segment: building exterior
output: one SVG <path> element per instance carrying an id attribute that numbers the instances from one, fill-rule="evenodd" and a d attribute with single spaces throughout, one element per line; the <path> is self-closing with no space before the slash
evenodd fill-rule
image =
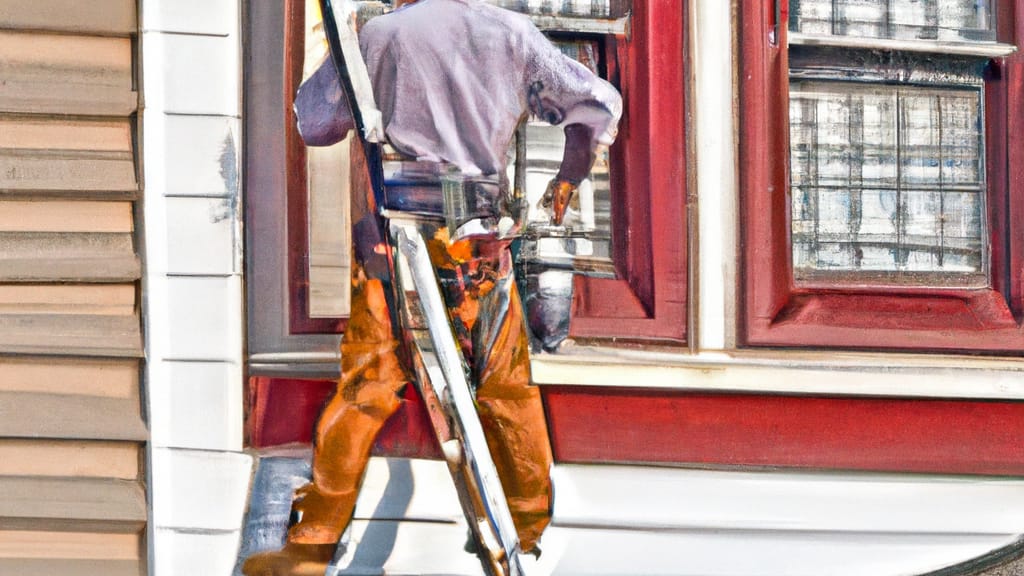
<path id="1" fill-rule="evenodd" d="M 527 260 L 556 271 L 588 271 L 575 281 L 570 345 L 534 355 L 534 378 L 545 394 L 556 457 L 554 521 L 536 571 L 573 574 L 1016 574 L 994 565 L 1019 555 L 1024 534 L 1024 389 L 1022 289 L 1021 73 L 1024 11 L 1011 0 L 944 12 L 925 2 L 880 2 L 843 18 L 812 1 L 719 0 L 533 3 L 535 21 L 619 86 L 627 105 L 619 142 L 602 161 L 571 249 L 539 242 Z M 314 52 L 315 13 L 301 0 L 94 0 L 6 0 L 0 8 L 0 496 L 0 574 L 231 574 L 251 535 L 253 478 L 281 463 L 280 482 L 300 473 L 313 420 L 337 370 L 337 344 L 345 316 L 346 199 L 322 192 L 350 188 L 349 150 L 307 151 L 299 146 L 288 115 L 290 96 Z M 380 442 L 357 514 L 356 535 L 368 553 L 338 560 L 342 571 L 475 573 L 458 508 L 412 397 Z M 914 105 L 943 117 L 933 141 L 914 142 Z M 890 113 L 892 148 L 870 151 L 863 135 Z M 537 168 L 527 178 L 542 178 L 549 137 L 533 126 Z M 883 181 L 889 164 L 900 166 L 894 185 Z M 883 62 L 844 55 L 889 54 Z M 860 154 L 854 179 L 850 150 Z"/>

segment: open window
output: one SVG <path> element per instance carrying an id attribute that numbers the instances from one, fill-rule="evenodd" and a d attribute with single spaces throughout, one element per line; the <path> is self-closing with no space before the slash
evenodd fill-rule
<path id="1" fill-rule="evenodd" d="M 1023 350 L 1021 282 L 1024 183 L 1012 173 L 1020 164 L 1021 149 L 1010 146 L 1010 135 L 1022 128 L 1018 13 L 1014 0 L 779 0 L 769 2 L 741 1 L 741 184 L 744 250 L 743 341 L 754 346 L 804 346 L 976 352 L 1018 352 Z"/>

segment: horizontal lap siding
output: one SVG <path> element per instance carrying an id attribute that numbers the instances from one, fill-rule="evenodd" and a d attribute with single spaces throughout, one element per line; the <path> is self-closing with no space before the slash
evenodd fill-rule
<path id="1" fill-rule="evenodd" d="M 0 495 L 0 574 L 138 575 L 146 573 L 144 447 L 148 437 L 140 396 L 140 378 L 143 349 L 139 297 L 141 270 L 134 213 L 139 190 L 135 116 L 138 106 L 135 67 L 136 3 L 132 0 L 5 0 L 0 8 L 0 192 Z"/>

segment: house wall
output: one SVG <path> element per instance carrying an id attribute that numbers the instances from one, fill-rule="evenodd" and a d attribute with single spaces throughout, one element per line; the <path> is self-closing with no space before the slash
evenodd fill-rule
<path id="1" fill-rule="evenodd" d="M 146 571 L 145 528 L 147 520 L 144 456 L 147 433 L 140 400 L 140 367 L 143 354 L 138 297 L 141 268 L 137 245 L 137 209 L 141 188 L 136 169 L 138 158 L 135 120 L 139 101 L 136 86 L 137 9 L 133 0 L 5 0 L 0 11 L 0 574 L 136 575 Z"/>
<path id="2" fill-rule="evenodd" d="M 240 3 L 236 0 L 143 0 L 141 45 L 145 107 L 142 119 L 147 194 L 144 211 L 146 271 L 144 287 L 146 313 L 148 406 L 151 428 L 152 573 L 158 576 L 185 574 L 229 574 L 234 564 L 252 462 L 242 451 L 243 321 L 240 202 L 241 72 Z"/>

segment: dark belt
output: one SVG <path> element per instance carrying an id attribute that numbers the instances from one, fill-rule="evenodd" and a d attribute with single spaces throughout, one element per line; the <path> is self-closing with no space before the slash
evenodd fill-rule
<path id="1" fill-rule="evenodd" d="M 519 209 L 512 200 L 507 181 L 498 177 L 462 176 L 452 171 L 451 167 L 438 163 L 402 160 L 385 162 L 385 183 L 384 208 L 455 222 L 457 226 L 474 219 L 479 219 L 485 228 L 495 226 L 501 218 L 508 217 L 518 223 L 520 219 Z M 448 186 L 447 203 L 444 186 Z"/>

